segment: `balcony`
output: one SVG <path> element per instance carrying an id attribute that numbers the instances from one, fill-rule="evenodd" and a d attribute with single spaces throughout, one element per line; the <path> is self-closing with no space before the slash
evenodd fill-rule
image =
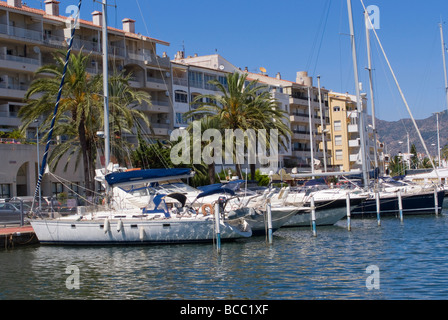
<path id="1" fill-rule="evenodd" d="M 30 41 L 43 43 L 50 46 L 61 48 L 67 47 L 69 38 L 63 36 L 44 34 L 40 31 L 34 30 L 27 28 L 16 27 L 10 26 L 9 27 L 5 24 L 0 24 L 0 35 L 8 35 L 11 37 L 18 38 L 22 40 L 30 40 Z M 100 42 L 80 39 L 75 38 L 73 42 L 73 50 L 80 50 L 82 47 L 84 51 L 89 52 L 101 52 L 102 48 Z M 108 54 L 115 57 L 125 57 L 125 49 L 121 47 L 114 46 L 108 45 Z"/>
<path id="2" fill-rule="evenodd" d="M 148 106 L 145 102 L 145 104 L 139 106 L 138 109 L 145 112 L 158 114 L 159 113 L 170 113 L 172 109 L 170 103 L 167 101 L 157 101 L 153 100 L 151 101 L 152 105 Z M 156 126 L 159 124 L 153 124 Z"/>
<path id="3" fill-rule="evenodd" d="M 349 147 L 358 147 L 360 146 L 360 142 L 359 139 L 355 139 L 347 141 L 349 142 Z"/>
<path id="4" fill-rule="evenodd" d="M 188 85 L 188 79 L 185 78 L 173 77 L 173 84 L 176 85 L 187 87 Z"/>
<path id="5" fill-rule="evenodd" d="M 78 39 L 74 39 L 73 44 L 73 46 L 72 46 L 74 50 L 80 50 L 82 47 L 83 52 L 100 52 L 101 50 L 101 43 L 92 41 Z"/>
<path id="6" fill-rule="evenodd" d="M 143 53 L 127 52 L 126 54 L 126 58 L 133 61 L 142 62 L 146 65 L 160 67 L 164 67 L 166 68 L 170 66 L 170 61 L 168 57 L 165 58 L 157 56 L 153 54 L 149 53 Z M 124 57 L 124 53 L 123 51 L 123 55 Z"/>
<path id="7" fill-rule="evenodd" d="M 28 90 L 29 84 L 21 83 L 20 84 L 8 82 L 4 81 L 5 82 L 0 82 L 0 97 L 4 97 L 13 98 L 23 99 L 26 92 Z"/>
<path id="8" fill-rule="evenodd" d="M 38 68 L 41 65 L 40 60 L 26 57 L 23 57 L 6 54 L 0 54 L 0 61 L 2 68 L 14 70 L 27 71 L 32 72 L 34 73 Z"/>
<path id="9" fill-rule="evenodd" d="M 350 162 L 355 162 L 359 163 L 361 162 L 360 155 L 361 154 L 357 153 L 355 154 L 350 154 L 349 158 Z"/>
<path id="10" fill-rule="evenodd" d="M 299 131 L 293 131 L 292 139 L 295 140 L 304 140 L 309 141 L 310 139 L 310 137 L 309 132 Z"/>
<path id="11" fill-rule="evenodd" d="M 296 122 L 307 123 L 309 122 L 309 118 L 307 114 L 296 114 L 298 113 L 290 115 L 290 122 Z"/>
<path id="12" fill-rule="evenodd" d="M 151 128 L 154 133 L 154 135 L 159 136 L 168 136 L 169 126 L 168 124 L 155 123 L 151 123 Z"/>
<path id="13" fill-rule="evenodd" d="M 162 90 L 164 91 L 168 90 L 168 80 L 166 79 L 151 77 L 147 77 L 146 87 L 152 89 L 158 90 Z"/>
<path id="14" fill-rule="evenodd" d="M 5 24 L 0 24 L 0 34 L 3 34 L 8 35 L 11 37 L 27 40 L 34 41 L 42 41 L 42 32 L 26 28 L 16 27 L 12 26 L 8 26 Z"/>
<path id="15" fill-rule="evenodd" d="M 358 125 L 356 124 L 349 124 L 348 127 L 348 132 L 351 133 L 358 132 Z"/>

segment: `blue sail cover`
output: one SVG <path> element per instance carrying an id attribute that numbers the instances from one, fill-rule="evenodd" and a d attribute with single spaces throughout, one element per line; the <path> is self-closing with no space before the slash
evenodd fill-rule
<path id="1" fill-rule="evenodd" d="M 207 188 L 200 193 L 197 197 L 198 198 L 200 198 L 215 194 L 223 193 L 226 194 L 234 195 L 236 193 L 231 189 L 227 188 L 224 186 L 209 185 L 211 186 Z"/>
<path id="2" fill-rule="evenodd" d="M 162 181 L 181 176 L 189 175 L 192 169 L 186 168 L 174 168 L 172 169 L 152 169 L 140 170 L 121 172 L 116 172 L 105 175 L 106 182 L 111 186 L 119 184 L 124 184 L 141 183 L 146 181 L 144 180 L 152 180 L 150 181 L 158 180 Z"/>

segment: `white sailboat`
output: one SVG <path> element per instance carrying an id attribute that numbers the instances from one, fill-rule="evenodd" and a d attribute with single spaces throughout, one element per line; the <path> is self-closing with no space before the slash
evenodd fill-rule
<path id="1" fill-rule="evenodd" d="M 116 210 L 109 207 L 102 209 L 97 208 L 91 212 L 84 211 L 75 215 L 50 219 L 31 219 L 31 224 L 41 244 L 71 244 L 75 245 L 134 244 L 200 242 L 212 241 L 216 238 L 224 240 L 246 237 L 250 237 L 252 233 L 249 225 L 242 219 L 236 219 L 229 221 L 222 219 L 219 214 L 211 215 L 198 214 L 196 211 L 185 205 L 185 201 L 178 195 L 173 195 L 158 193 L 153 197 L 149 207 Z M 189 169 L 159 169 L 108 173 L 106 167 L 105 178 L 108 192 L 113 186 L 125 184 L 130 181 L 134 182 L 140 179 L 147 179 L 155 182 L 190 174 Z M 103 0 L 103 47 L 105 130 L 105 152 L 106 164 L 109 164 L 108 94 L 107 73 L 107 37 L 106 14 L 107 0 Z M 174 197 L 181 205 L 173 211 L 169 208 L 165 200 L 170 196 Z M 67 57 L 67 62 L 69 57 L 74 34 L 73 29 Z M 38 189 L 43 174 L 43 170 L 39 176 Z M 216 230 L 220 230 L 217 238 Z"/>

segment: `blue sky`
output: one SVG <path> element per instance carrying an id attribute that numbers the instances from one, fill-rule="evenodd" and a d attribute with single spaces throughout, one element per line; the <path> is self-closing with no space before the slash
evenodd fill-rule
<path id="1" fill-rule="evenodd" d="M 241 68 L 248 67 L 249 71 L 256 72 L 263 66 L 271 77 L 280 72 L 283 79 L 294 81 L 297 71 L 307 71 L 312 76 L 321 75 L 321 85 L 334 91 L 355 93 L 346 0 L 244 0 L 188 0 L 108 0 L 109 4 L 118 6 L 109 8 L 108 21 L 110 26 L 121 28 L 121 20 L 126 17 L 136 19 L 136 31 L 170 43 L 170 47 L 160 46 L 159 53 L 166 51 L 171 58 L 185 46 L 186 55 L 207 55 L 217 52 L 236 66 Z M 444 0 L 364 0 L 365 6 L 376 5 L 380 10 L 380 27 L 377 31 L 415 119 L 427 118 L 434 112 L 446 110 L 443 70 L 439 25 L 441 20 L 448 20 L 448 1 Z M 409 117 L 377 43 L 372 34 L 372 50 L 376 113 L 378 119 L 393 121 Z M 365 35 L 361 2 L 357 0 L 352 0 L 357 46 L 359 79 L 363 84 L 363 91 L 369 92 Z M 91 11 L 101 10 L 101 5 L 91 0 L 84 0 L 81 15 L 82 19 L 91 20 Z M 60 11 L 64 15 L 66 5 L 78 4 L 78 0 L 61 0 Z M 41 0 L 26 0 L 29 6 L 40 8 Z M 444 37 L 448 43 L 448 22 L 444 27 Z"/>

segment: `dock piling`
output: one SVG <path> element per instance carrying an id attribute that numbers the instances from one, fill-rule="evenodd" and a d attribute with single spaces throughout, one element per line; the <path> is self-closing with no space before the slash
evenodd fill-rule
<path id="1" fill-rule="evenodd" d="M 377 221 L 379 227 L 381 225 L 380 212 L 380 196 L 378 191 L 377 190 L 375 194 L 376 202 L 377 217 Z"/>
<path id="2" fill-rule="evenodd" d="M 266 205 L 267 220 L 268 224 L 268 240 L 269 244 L 272 244 L 273 240 L 272 233 L 272 217 L 271 204 L 269 201 Z"/>
<path id="3" fill-rule="evenodd" d="M 400 221 L 403 222 L 403 213 L 402 200 L 401 191 L 398 191 L 398 199 L 399 213 Z"/>
<path id="4" fill-rule="evenodd" d="M 316 223 L 316 219 L 315 206 L 314 197 L 312 196 L 310 202 L 311 213 L 312 225 L 313 236 L 317 236 Z"/>
<path id="5" fill-rule="evenodd" d="M 435 187 L 434 190 L 434 198 L 435 210 L 435 214 L 438 215 L 438 196 L 437 187 Z"/>
<path id="6" fill-rule="evenodd" d="M 350 199 L 350 194 L 348 191 L 346 194 L 346 200 L 347 224 L 348 231 L 351 231 L 351 216 Z"/>
<path id="7" fill-rule="evenodd" d="M 220 226 L 220 205 L 218 201 L 217 202 L 216 200 L 214 209 L 215 221 L 215 229 L 217 245 L 217 252 L 220 253 L 221 251 L 221 245 Z"/>

